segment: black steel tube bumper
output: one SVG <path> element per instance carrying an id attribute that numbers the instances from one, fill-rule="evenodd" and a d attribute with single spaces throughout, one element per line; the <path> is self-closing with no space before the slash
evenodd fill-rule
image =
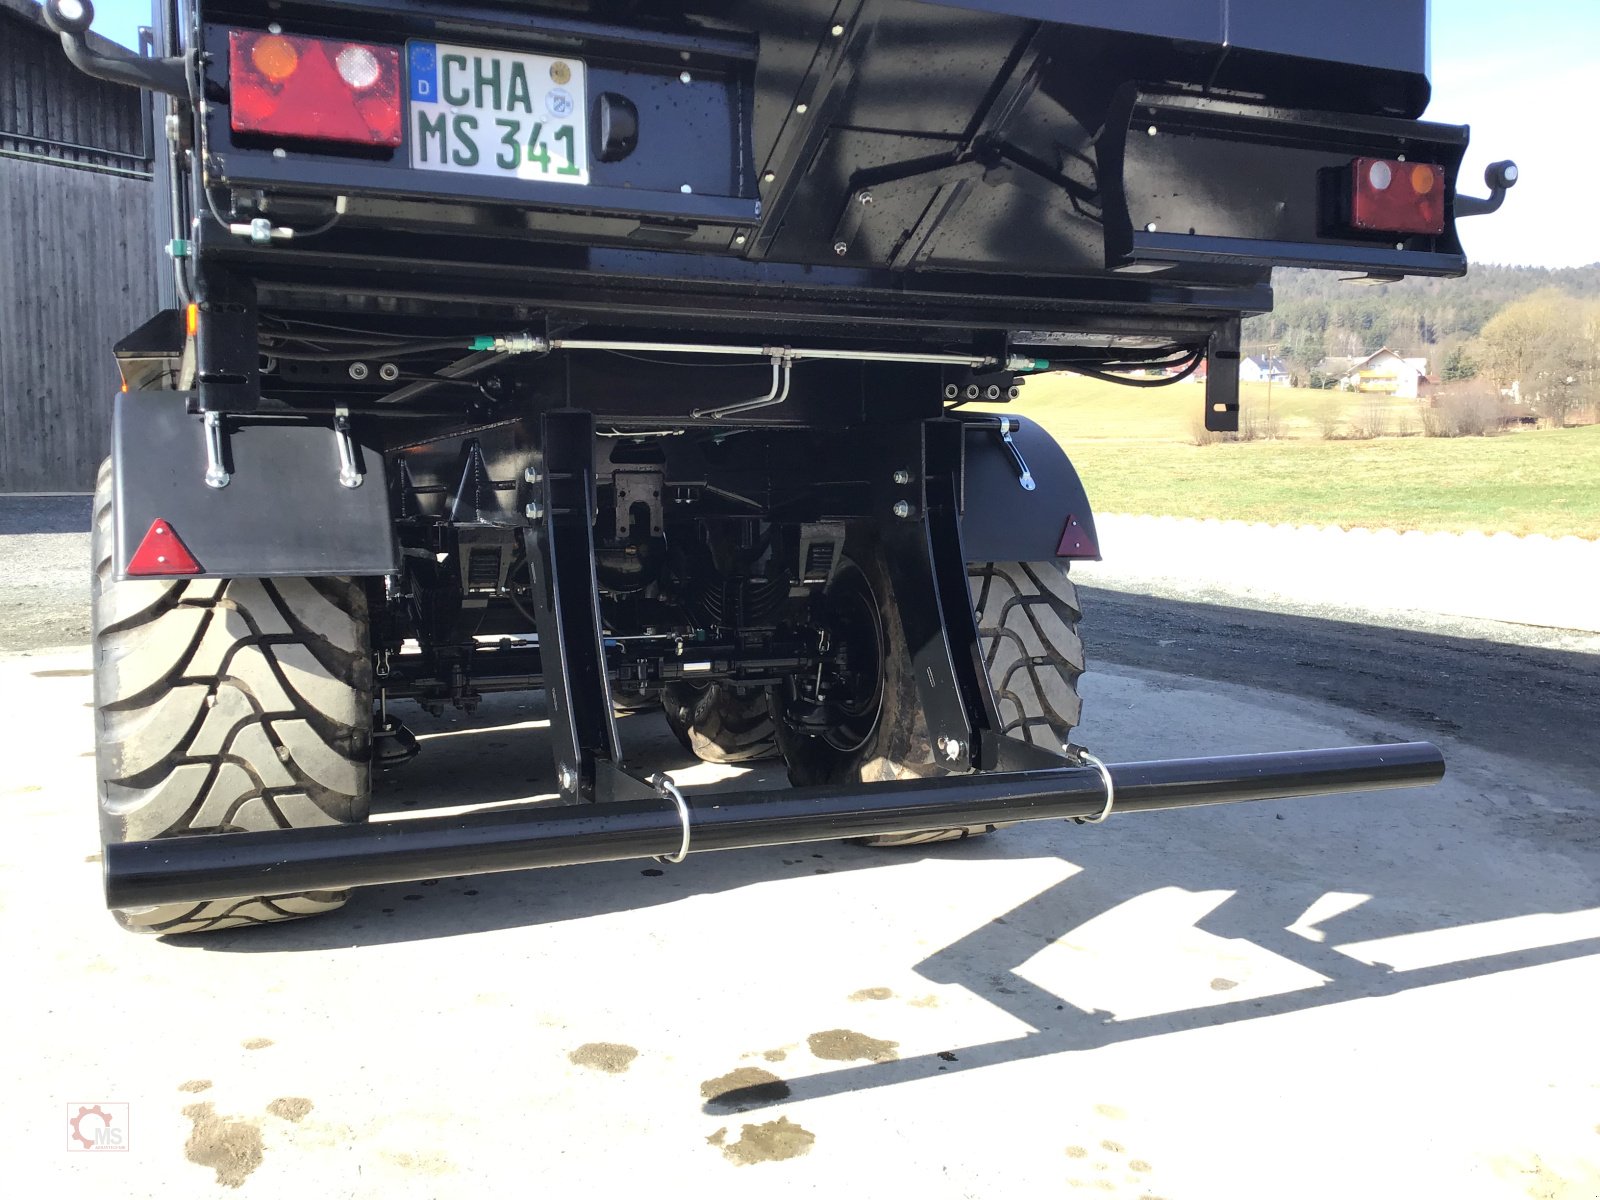
<path id="1" fill-rule="evenodd" d="M 462 875 L 675 855 L 682 839 L 680 815 L 672 801 L 652 799 L 603 804 L 541 806 L 333 827 L 189 837 L 107 845 L 104 856 L 107 907 L 118 909 L 254 895 L 273 895 Z M 855 785 L 705 796 L 687 801 L 693 851 L 722 850 L 910 832 L 920 829 L 1095 816 L 1105 803 L 1100 773 L 1087 767 L 1052 767 Z M 1427 742 L 1110 765 L 1117 813 L 1425 785 L 1444 776 L 1443 755 Z"/>

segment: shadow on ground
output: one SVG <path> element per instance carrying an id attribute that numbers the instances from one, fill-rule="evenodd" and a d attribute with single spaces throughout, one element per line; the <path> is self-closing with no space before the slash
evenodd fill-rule
<path id="1" fill-rule="evenodd" d="M 87 495 L 55 496 L 0 495 L 0 536 L 11 534 L 88 534 L 92 515 L 92 498 Z"/>
<path id="2" fill-rule="evenodd" d="M 1600 778 L 1600 740 L 1570 727 L 1575 714 L 1600 712 L 1600 655 L 1518 643 L 1531 631 L 1518 626 L 1518 642 L 1488 640 L 1080 587 L 1085 615 L 1085 643 L 1090 660 L 1190 676 L 1202 687 L 1211 682 L 1234 683 L 1314 699 L 1509 755 L 1536 753 L 1545 764 L 1580 770 L 1590 780 Z"/>

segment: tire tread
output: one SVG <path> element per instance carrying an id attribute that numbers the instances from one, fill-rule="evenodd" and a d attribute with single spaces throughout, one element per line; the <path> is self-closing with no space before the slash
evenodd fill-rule
<path id="1" fill-rule="evenodd" d="M 670 684 L 662 689 L 662 704 L 669 725 L 683 746 L 703 761 L 722 764 L 746 763 L 777 757 L 779 752 L 769 696 L 764 688 L 743 690 L 719 683 L 702 685 Z"/>
<path id="2" fill-rule="evenodd" d="M 349 578 L 122 581 L 113 578 L 109 462 L 101 470 L 95 505 L 94 548 L 95 688 L 101 831 L 105 842 L 365 821 L 370 800 L 371 665 L 365 653 L 366 599 L 361 582 Z M 323 892 L 292 896 L 244 897 L 119 912 L 125 928 L 168 934 L 232 928 L 324 912 L 343 904 L 345 893 Z"/>
<path id="3" fill-rule="evenodd" d="M 1028 563 L 971 563 L 967 572 L 981 648 L 1005 735 L 1059 752 L 1082 716 L 1077 683 L 1085 668 L 1083 645 L 1077 629 L 1082 614 L 1075 587 L 1067 575 L 1065 563 L 1047 562 Z M 998 828 L 991 825 L 930 830 L 865 839 L 864 844 L 881 847 L 917 846 L 983 835 Z"/>

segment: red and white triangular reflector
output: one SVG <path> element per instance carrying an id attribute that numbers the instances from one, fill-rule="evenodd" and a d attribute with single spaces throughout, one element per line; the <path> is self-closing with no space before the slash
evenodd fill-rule
<path id="1" fill-rule="evenodd" d="M 170 576 L 199 574 L 202 568 L 166 520 L 157 517 L 129 561 L 127 573 L 133 576 Z"/>

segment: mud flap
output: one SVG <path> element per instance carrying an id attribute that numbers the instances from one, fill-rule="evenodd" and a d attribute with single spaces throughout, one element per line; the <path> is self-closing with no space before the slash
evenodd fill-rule
<path id="1" fill-rule="evenodd" d="M 187 409 L 188 392 L 152 391 L 120 394 L 114 402 L 112 452 L 114 473 L 115 563 L 118 579 L 126 578 L 129 560 L 157 522 L 176 536 L 200 567 L 191 577 L 218 578 L 395 574 L 399 563 L 390 515 L 383 454 L 376 440 L 364 435 L 359 419 L 349 423 L 346 440 L 332 422 L 230 415 L 214 430 Z"/>
<path id="2" fill-rule="evenodd" d="M 1003 417 L 973 415 L 967 424 L 962 495 L 962 539 L 969 562 L 1032 562 L 1056 559 L 1100 559 L 1094 519 L 1083 484 L 1064 451 L 1044 429 L 1028 418 L 1007 414 Z M 1002 430 L 1002 420 L 1011 427 Z"/>

